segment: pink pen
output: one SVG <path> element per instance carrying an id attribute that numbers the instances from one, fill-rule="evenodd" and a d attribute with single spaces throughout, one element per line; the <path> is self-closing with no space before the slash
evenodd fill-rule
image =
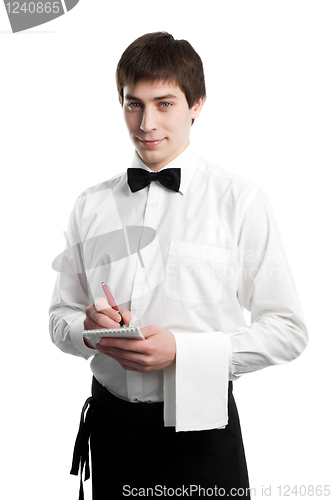
<path id="1" fill-rule="evenodd" d="M 108 286 L 105 282 L 102 282 L 101 284 L 106 298 L 108 302 L 108 303 L 112 308 L 118 312 L 121 318 L 120 325 L 124 327 L 125 326 L 124 322 L 120 313 L 117 305 L 114 299 Z"/>

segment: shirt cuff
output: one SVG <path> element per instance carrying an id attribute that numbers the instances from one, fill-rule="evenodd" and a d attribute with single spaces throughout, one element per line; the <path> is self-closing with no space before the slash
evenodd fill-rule
<path id="1" fill-rule="evenodd" d="M 98 351 L 94 349 L 90 349 L 85 343 L 83 337 L 84 326 L 83 324 L 85 316 L 82 315 L 74 320 L 70 325 L 70 337 L 72 342 L 75 347 L 82 355 L 86 359 L 87 359 L 94 355 L 98 354 Z"/>
<path id="2" fill-rule="evenodd" d="M 202 333 L 174 333 L 176 344 L 176 362 L 164 371 L 164 412 L 165 426 L 175 426 L 176 431 L 206 430 L 216 428 L 224 428 L 228 422 L 228 394 L 229 370 L 232 354 L 232 348 L 229 336 L 221 332 L 207 332 Z"/>

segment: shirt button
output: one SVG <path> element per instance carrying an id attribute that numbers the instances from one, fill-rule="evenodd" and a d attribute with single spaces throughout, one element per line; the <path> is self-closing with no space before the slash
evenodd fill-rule
<path id="1" fill-rule="evenodd" d="M 142 286 L 143 286 L 144 282 L 144 279 L 142 279 L 139 281 L 139 285 Z"/>
<path id="2" fill-rule="evenodd" d="M 141 320 L 139 319 L 138 318 L 135 322 L 135 326 L 138 326 L 138 328 L 141 324 Z"/>
<path id="3" fill-rule="evenodd" d="M 152 201 L 154 202 L 151 202 L 150 206 L 153 207 L 157 206 L 156 205 L 156 201 Z"/>

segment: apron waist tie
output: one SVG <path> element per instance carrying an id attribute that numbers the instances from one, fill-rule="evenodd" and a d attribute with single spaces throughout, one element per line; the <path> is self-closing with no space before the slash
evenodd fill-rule
<path id="1" fill-rule="evenodd" d="M 82 409 L 79 430 L 76 438 L 71 469 L 70 474 L 77 476 L 80 471 L 80 481 L 79 500 L 84 500 L 84 494 L 82 476 L 85 471 L 84 482 L 90 478 L 89 453 L 89 441 L 91 432 L 92 422 L 91 403 L 95 401 L 93 397 L 89 397 L 86 401 Z"/>

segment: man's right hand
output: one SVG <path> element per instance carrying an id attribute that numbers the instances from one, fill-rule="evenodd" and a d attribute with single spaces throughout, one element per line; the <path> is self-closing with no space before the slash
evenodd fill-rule
<path id="1" fill-rule="evenodd" d="M 121 318 L 118 312 L 113 309 L 107 302 L 106 298 L 97 298 L 92 305 L 88 306 L 85 311 L 86 313 L 86 317 L 84 321 L 84 329 L 89 330 L 105 328 L 119 328 L 120 324 Z M 126 326 L 130 323 L 132 316 L 129 310 L 123 308 L 120 312 L 124 322 Z M 87 346 L 92 349 L 96 349 L 88 340 L 84 338 L 84 341 Z"/>

